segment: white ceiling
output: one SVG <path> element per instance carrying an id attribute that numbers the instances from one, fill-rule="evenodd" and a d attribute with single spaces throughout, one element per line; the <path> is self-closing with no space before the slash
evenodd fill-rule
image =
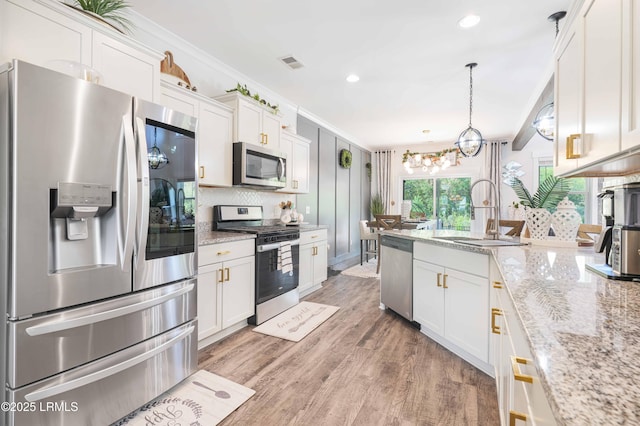
<path id="1" fill-rule="evenodd" d="M 464 64 L 478 62 L 473 72 L 473 124 L 487 139 L 502 138 L 513 139 L 550 74 L 555 27 L 546 17 L 557 11 L 567 10 L 572 0 L 400 0 L 395 2 L 375 0 L 326 0 L 319 2 L 296 0 L 261 1 L 257 0 L 128 0 L 134 10 L 178 35 L 249 77 L 355 138 L 357 142 L 371 148 L 453 141 L 468 124 L 469 104 L 469 71 Z M 460 29 L 456 22 L 469 12 L 481 16 L 480 24 L 470 29 Z M 291 54 L 305 66 L 292 71 L 276 59 Z M 345 79 L 350 72 L 360 75 L 360 82 L 348 83 Z M 422 129 L 431 129 L 427 136 Z"/>

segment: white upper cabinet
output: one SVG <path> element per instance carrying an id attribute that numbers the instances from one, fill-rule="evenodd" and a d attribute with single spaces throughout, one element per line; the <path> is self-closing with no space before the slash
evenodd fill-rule
<path id="1" fill-rule="evenodd" d="M 1 62 L 6 62 L 12 59 L 19 59 L 39 65 L 44 66 L 51 60 L 66 60 L 91 65 L 91 29 L 74 19 L 53 11 L 49 8 L 32 1 L 23 0 L 3 1 L 0 7 L 1 56 Z"/>
<path id="2" fill-rule="evenodd" d="M 622 102 L 621 133 L 621 148 L 624 150 L 640 146 L 640 28 L 640 4 L 636 1 L 624 1 L 622 7 Z"/>
<path id="3" fill-rule="evenodd" d="M 279 150 L 282 130 L 281 125 L 282 125 L 280 116 L 274 113 L 272 109 L 262 105 L 253 99 L 245 96 L 237 92 L 233 92 L 214 98 L 217 100 L 228 105 L 234 109 L 233 142 L 244 142 L 263 146 L 272 149 Z"/>
<path id="4" fill-rule="evenodd" d="M 200 102 L 198 126 L 199 130 L 198 143 L 199 185 L 231 187 L 233 182 L 232 180 L 233 152 L 232 139 L 233 111 L 229 108 L 217 102 Z"/>
<path id="5" fill-rule="evenodd" d="M 580 31 L 575 26 L 562 42 L 555 60 L 555 100 L 556 128 L 555 133 L 556 137 L 554 163 L 556 175 L 574 170 L 577 166 L 577 161 L 572 154 L 568 152 L 570 142 L 581 138 L 580 80 L 581 76 L 580 66 L 582 51 L 581 53 Z"/>
<path id="6" fill-rule="evenodd" d="M 285 153 L 287 158 L 286 165 L 287 163 L 286 172 L 287 178 L 286 187 L 280 190 L 281 192 L 298 193 L 309 193 L 309 171 L 310 141 L 303 137 L 283 130 L 282 134 L 279 151 Z"/>
<path id="7" fill-rule="evenodd" d="M 640 39 L 638 26 L 640 13 L 637 1 L 615 0 L 588 0 L 576 2 L 569 16 L 570 21 L 561 32 L 555 53 L 555 94 L 556 114 L 555 173 L 562 176 L 617 176 L 631 173 L 637 170 L 637 161 L 628 161 L 622 158 L 634 152 L 640 153 L 640 89 L 638 83 L 640 54 L 637 48 Z"/>
<path id="8" fill-rule="evenodd" d="M 164 56 L 142 51 L 94 30 L 93 34 L 92 67 L 101 73 L 103 77 L 102 85 L 115 89 L 152 102 L 157 100 L 157 90 L 160 80 L 160 62 Z"/>
<path id="9" fill-rule="evenodd" d="M 227 187 L 232 186 L 232 134 L 233 112 L 229 107 L 216 101 L 178 86 L 163 82 L 161 89 L 161 98 L 160 103 L 170 108 L 188 115 L 198 118 L 198 128 L 196 134 L 198 146 L 198 163 L 199 185 L 206 186 L 218 186 Z"/>
<path id="10" fill-rule="evenodd" d="M 584 155 L 578 158 L 578 167 L 586 165 L 620 151 L 620 139 L 621 55 L 621 0 L 592 0 L 586 2 L 580 17 L 584 31 L 584 139 Z"/>
<path id="11" fill-rule="evenodd" d="M 94 19 L 57 1 L 12 0 L 3 2 L 0 17 L 0 58 L 4 62 L 16 58 L 42 66 L 59 70 L 62 64 L 51 61 L 71 61 L 91 67 L 98 71 L 102 76 L 99 84 L 151 101 L 157 101 L 159 97 L 160 62 L 164 55 L 141 44 L 133 39 Z"/>

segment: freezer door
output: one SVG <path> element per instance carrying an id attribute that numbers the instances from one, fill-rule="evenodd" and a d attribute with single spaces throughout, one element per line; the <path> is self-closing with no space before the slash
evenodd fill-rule
<path id="1" fill-rule="evenodd" d="M 20 61 L 15 61 L 8 74 L 10 97 L 10 156 L 2 166 L 12 170 L 9 183 L 8 225 L 10 234 L 9 317 L 15 319 L 115 296 L 131 291 L 133 236 L 135 229 L 136 191 L 136 154 L 132 126 L 133 98 L 128 95 L 85 81 Z"/>
<path id="2" fill-rule="evenodd" d="M 34 411 L 17 411 L 9 413 L 8 424 L 36 426 L 62 425 L 69 426 L 103 426 L 113 423 L 169 389 L 196 371 L 197 363 L 197 321 L 193 321 L 170 331 L 109 356 L 26 387 L 9 391 L 7 401 L 19 403 L 23 407 L 33 407 Z"/>
<path id="3" fill-rule="evenodd" d="M 7 382 L 9 387 L 14 389 L 92 361 L 115 352 L 162 333 L 196 318 L 196 279 L 187 281 L 161 287 L 95 304 L 22 321 L 8 323 L 8 363 Z"/>

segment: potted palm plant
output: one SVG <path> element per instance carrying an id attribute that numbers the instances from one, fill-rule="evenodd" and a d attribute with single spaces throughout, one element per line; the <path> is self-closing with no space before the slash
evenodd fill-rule
<path id="1" fill-rule="evenodd" d="M 126 18 L 124 11 L 131 6 L 124 0 L 75 0 L 71 3 L 63 3 L 68 6 L 72 7 L 96 19 L 98 19 L 120 32 L 131 32 L 132 23 Z"/>
<path id="2" fill-rule="evenodd" d="M 520 200 L 520 204 L 525 207 L 525 220 L 532 239 L 546 239 L 548 235 L 551 224 L 551 216 L 550 208 L 555 208 L 562 199 L 566 197 L 570 189 L 568 184 L 564 179 L 553 176 L 549 176 L 541 183 L 536 191 L 532 196 L 519 178 L 512 178 L 510 185 Z"/>

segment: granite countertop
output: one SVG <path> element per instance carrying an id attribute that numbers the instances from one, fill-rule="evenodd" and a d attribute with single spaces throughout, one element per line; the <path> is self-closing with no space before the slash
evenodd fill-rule
<path id="1" fill-rule="evenodd" d="M 463 244 L 430 239 L 437 236 L 454 235 L 467 236 L 471 234 L 452 231 L 422 231 L 391 231 L 387 233 L 415 240 L 422 240 L 463 250 L 490 253 L 495 259 L 529 342 L 541 382 L 558 423 L 567 425 L 640 424 L 640 385 L 637 379 L 640 375 L 640 295 L 640 283 L 605 279 L 587 270 L 585 264 L 604 264 L 604 254 L 594 252 L 593 247 L 577 248 L 564 248 L 535 246 L 471 247 Z"/>
<path id="2" fill-rule="evenodd" d="M 640 357 L 640 283 L 608 280 L 585 269 L 585 264 L 602 264 L 605 256 L 594 252 L 592 248 L 557 248 L 532 246 L 528 247 L 506 247 L 495 250 L 494 255 L 529 341 L 541 381 L 552 409 L 559 423 L 568 425 L 613 424 L 640 424 L 640 385 L 637 381 L 640 371 L 640 366 L 637 361 Z"/>
<path id="3" fill-rule="evenodd" d="M 204 246 L 218 243 L 236 241 L 251 239 L 255 239 L 256 235 L 255 234 L 241 233 L 231 232 L 209 231 L 198 231 L 198 246 Z"/>

